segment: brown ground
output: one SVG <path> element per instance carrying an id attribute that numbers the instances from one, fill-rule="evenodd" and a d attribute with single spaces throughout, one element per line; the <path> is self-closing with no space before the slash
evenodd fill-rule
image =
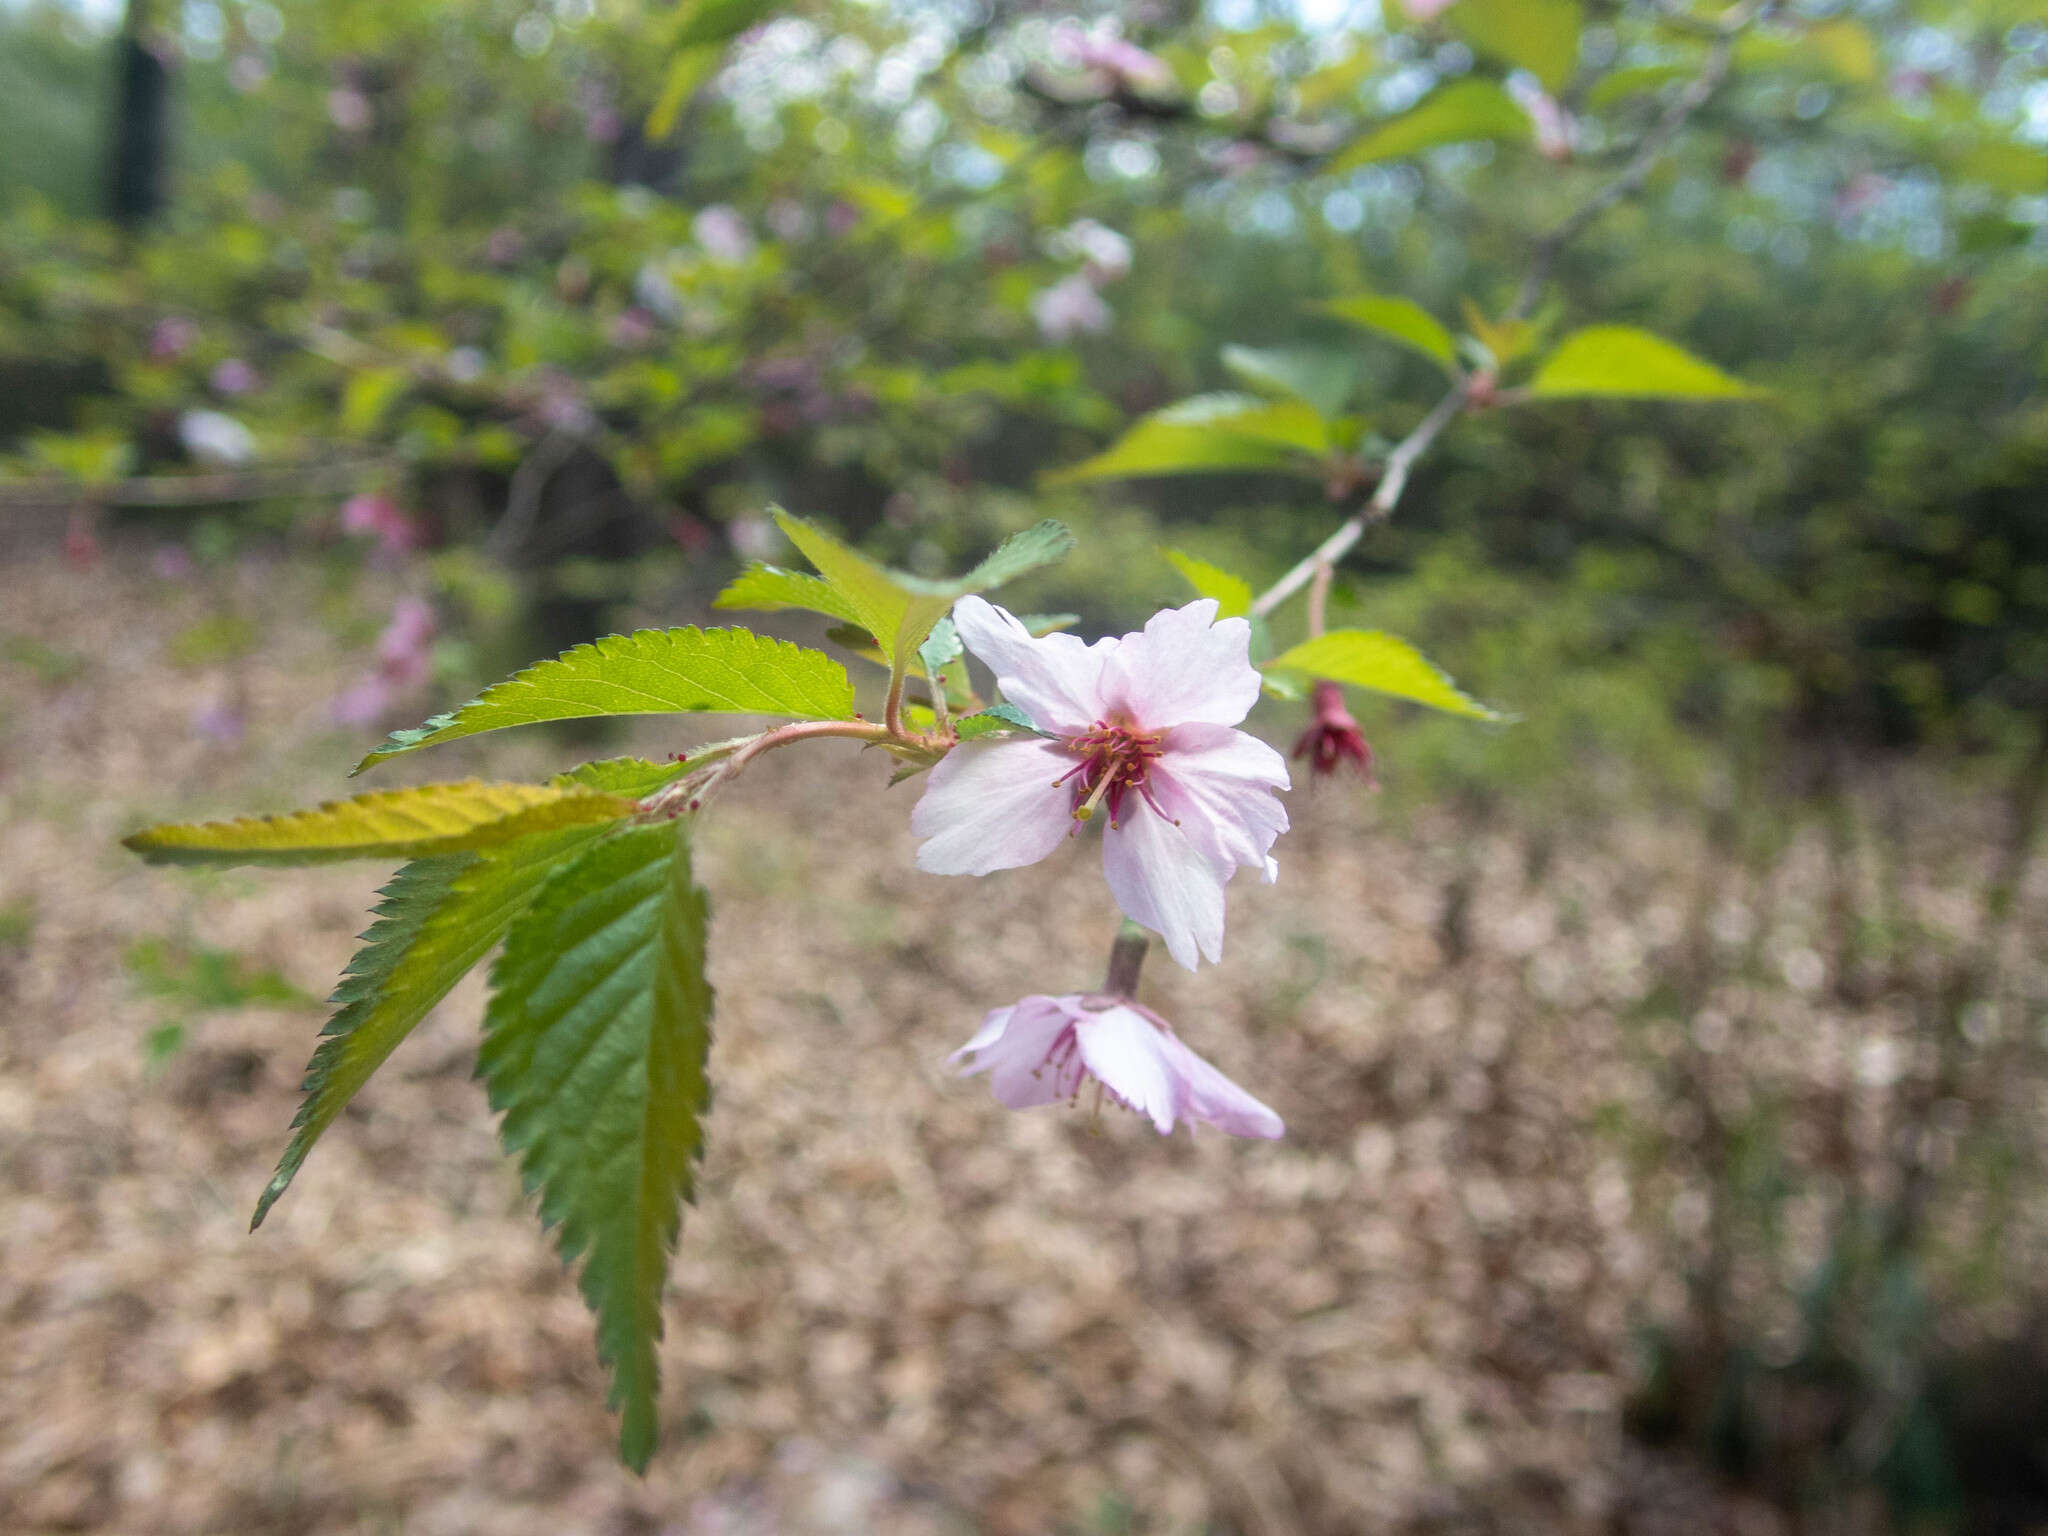
<path id="1" fill-rule="evenodd" d="M 115 840 L 146 820 L 282 806 L 336 794 L 359 740 L 325 724 L 325 702 L 364 662 L 329 637 L 312 577 L 252 563 L 214 589 L 153 578 L 142 553 L 116 551 L 89 573 L 31 554 L 0 569 L 0 638 L 33 634 L 79 661 L 0 661 L 0 996 L 0 1530 L 265 1533 L 1244 1532 L 1704 1530 L 1705 1486 L 1642 1464 L 1620 1433 L 1636 1323 L 1678 1310 L 1685 1201 L 1635 1178 L 1600 1114 L 1654 1103 L 1647 1062 L 1619 1022 L 1671 958 L 1697 849 L 1646 821 L 1528 885 L 1511 842 L 1484 851 L 1465 964 L 1446 966 L 1435 928 L 1461 831 L 1445 820 L 1396 833 L 1359 791 L 1296 793 L 1279 886 L 1234 885 L 1227 964 L 1190 975 L 1155 957 L 1146 998 L 1289 1121 L 1281 1144 L 1157 1135 L 1121 1113 L 1009 1112 L 941 1066 L 987 1006 L 1096 980 L 1114 919 L 1088 849 L 988 881 L 931 880 L 910 868 L 909 788 L 876 796 L 885 767 L 837 745 L 767 759 L 701 837 L 720 1001 L 710 1152 L 667 1302 L 665 1441 L 644 1481 L 619 1470 L 588 1320 L 502 1159 L 470 1067 L 481 994 L 472 980 L 419 1031 L 330 1134 L 260 1235 L 247 1216 L 281 1146 L 319 1011 L 261 1006 L 193 1015 L 185 1048 L 151 1067 L 143 1038 L 174 1009 L 139 990 L 122 954 L 148 935 L 240 951 L 324 996 L 384 872 L 369 866 L 208 876 L 143 869 Z M 178 666 L 168 658 L 223 591 L 264 624 L 263 660 Z M 542 741 L 502 736 L 443 750 L 416 775 L 534 777 L 567 759 Z M 1848 1060 L 1852 1023 L 1791 991 L 1792 1035 Z M 194 713 L 242 689 L 248 736 L 223 746 L 194 731 Z M 1772 953 L 1802 954 L 1817 914 L 1794 899 L 1773 920 Z M 1761 1509 L 1719 1499 L 1721 1529 L 1774 1530 Z M 649 730 L 632 744 L 659 753 L 688 738 Z"/>

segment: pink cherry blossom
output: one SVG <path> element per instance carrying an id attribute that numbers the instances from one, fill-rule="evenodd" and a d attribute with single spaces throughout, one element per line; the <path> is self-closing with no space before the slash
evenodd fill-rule
<path id="1" fill-rule="evenodd" d="M 1113 312 L 1084 273 L 1076 272 L 1037 292 L 1030 300 L 1031 313 L 1043 337 L 1054 344 L 1066 342 L 1081 334 L 1099 333 L 1108 329 L 1114 318 Z"/>
<path id="2" fill-rule="evenodd" d="M 1013 616 L 977 597 L 966 597 L 953 610 L 964 646 L 993 669 L 1004 697 L 1045 734 L 955 748 L 933 770 L 910 824 L 923 839 L 916 863 L 929 873 L 978 875 L 1037 862 L 1104 808 L 1103 870 L 1123 913 L 1161 935 L 1172 958 L 1187 968 L 1219 958 L 1224 926 L 1223 886 L 1239 866 L 1259 868 L 1270 882 L 1278 871 L 1267 850 L 1289 822 L 1273 791 L 1290 786 L 1286 763 L 1270 745 L 1234 728 L 1258 698 L 1261 677 L 1248 661 L 1250 626 L 1242 617 L 1216 621 L 1218 603 L 1208 598 L 1155 614 L 1142 631 L 1088 644 L 1066 633 L 1034 638 Z"/>
<path id="3" fill-rule="evenodd" d="M 1090 1079 L 1115 1103 L 1149 1118 L 1161 1134 L 1169 1134 L 1180 1121 L 1206 1123 L 1233 1135 L 1277 1140 L 1285 1132 L 1282 1118 L 1189 1049 L 1157 1014 L 1122 997 L 1101 995 L 1033 995 L 989 1013 L 973 1038 L 948 1059 L 969 1075 L 987 1070 L 995 1097 L 1011 1109 L 1075 1099 Z"/>

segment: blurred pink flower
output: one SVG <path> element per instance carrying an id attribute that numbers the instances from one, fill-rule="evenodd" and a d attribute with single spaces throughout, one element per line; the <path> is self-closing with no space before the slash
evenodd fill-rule
<path id="1" fill-rule="evenodd" d="M 1076 1098 L 1089 1079 L 1114 1103 L 1148 1117 L 1161 1134 L 1170 1134 L 1178 1122 L 1207 1124 L 1233 1135 L 1276 1140 L 1285 1133 L 1282 1118 L 1185 1046 L 1161 1017 L 1145 1007 L 1111 995 L 1033 995 L 989 1013 L 973 1038 L 948 1058 L 950 1063 L 964 1062 L 963 1075 L 988 1071 L 994 1096 L 1007 1107 L 1019 1109 Z"/>
<path id="2" fill-rule="evenodd" d="M 396 688 L 403 689 L 425 682 L 429 673 L 430 645 L 439 628 L 432 607 L 422 599 L 408 595 L 398 599 L 386 628 L 380 636 L 376 652 L 380 676 Z"/>
<path id="3" fill-rule="evenodd" d="M 1107 806 L 1102 862 L 1110 890 L 1127 917 L 1160 933 L 1174 959 L 1187 968 L 1219 958 L 1224 926 L 1224 885 L 1240 866 L 1259 868 L 1269 882 L 1278 872 L 1267 850 L 1289 822 L 1273 792 L 1290 786 L 1286 763 L 1271 746 L 1234 728 L 1258 698 L 1261 677 L 1248 661 L 1250 626 L 1242 617 L 1216 621 L 1218 604 L 1209 598 L 1155 614 L 1142 631 L 1086 644 L 1067 633 L 1035 638 L 1009 613 L 971 595 L 955 605 L 953 619 L 965 647 L 994 670 L 1005 700 L 1025 713 L 1043 735 L 958 747 L 934 767 L 910 825 L 923 838 L 916 864 L 928 873 L 978 875 L 1037 862 Z"/>
<path id="4" fill-rule="evenodd" d="M 374 726 L 391 706 L 392 698 L 390 687 L 379 677 L 371 676 L 360 680 L 333 697 L 329 705 L 330 716 L 339 725 L 365 728 Z"/>
<path id="5" fill-rule="evenodd" d="M 199 338 L 199 327 L 189 319 L 173 316 L 159 321 L 152 330 L 149 345 L 149 355 L 152 361 L 159 362 L 173 361 L 185 352 Z"/>
<path id="6" fill-rule="evenodd" d="M 419 531 L 415 522 L 390 497 L 375 493 L 360 493 L 345 500 L 341 512 L 341 527 L 349 535 L 375 537 L 380 553 L 393 556 L 403 554 L 415 548 L 419 540 Z"/>
<path id="7" fill-rule="evenodd" d="M 1143 94 L 1169 94 L 1175 90 L 1178 79 L 1166 61 L 1122 37 L 1105 30 L 1087 30 L 1070 23 L 1059 28 L 1052 37 L 1052 51 L 1059 62 L 1098 74 L 1104 91 L 1127 89 Z"/>
<path id="8" fill-rule="evenodd" d="M 730 205 L 714 204 L 699 211 L 692 220 L 692 234 L 697 243 L 712 260 L 727 265 L 738 265 L 748 260 L 755 250 L 755 238 L 745 219 Z"/>
<path id="9" fill-rule="evenodd" d="M 1062 343 L 1084 333 L 1101 333 L 1113 322 L 1113 312 L 1084 274 L 1074 273 L 1034 295 L 1030 302 L 1031 313 L 1043 337 L 1049 342 Z"/>
<path id="10" fill-rule="evenodd" d="M 351 87 L 339 87 L 329 92 L 326 103 L 328 117 L 333 126 L 345 133 L 362 133 L 373 124 L 374 110 L 368 97 Z"/>
<path id="11" fill-rule="evenodd" d="M 217 701 L 208 704 L 195 713 L 193 727 L 195 733 L 205 739 L 221 745 L 231 745 L 241 740 L 245 732 L 245 723 L 241 714 L 227 703 Z"/>
<path id="12" fill-rule="evenodd" d="M 218 394 L 231 397 L 247 393 L 259 387 L 261 380 L 255 368 L 242 358 L 229 358 L 216 365 L 209 375 L 209 387 Z"/>
<path id="13" fill-rule="evenodd" d="M 1509 78 L 1508 90 L 1518 104 L 1530 118 L 1537 148 L 1548 159 L 1561 162 L 1569 158 L 1572 151 L 1572 123 L 1568 114 L 1559 102 L 1531 78 L 1517 74 Z"/>
<path id="14" fill-rule="evenodd" d="M 195 563 L 188 549 L 182 544 L 167 542 L 158 546 L 151 556 L 152 571 L 159 579 L 167 581 L 182 581 L 188 579 L 195 571 Z"/>
<path id="15" fill-rule="evenodd" d="M 1096 287 L 1121 279 L 1129 273 L 1133 258 L 1132 244 L 1127 237 L 1093 219 L 1082 218 L 1064 230 L 1064 237 L 1083 261 L 1083 274 Z"/>

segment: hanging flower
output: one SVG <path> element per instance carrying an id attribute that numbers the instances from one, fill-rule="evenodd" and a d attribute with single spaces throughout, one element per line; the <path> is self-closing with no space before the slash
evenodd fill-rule
<path id="1" fill-rule="evenodd" d="M 988 1071 L 995 1098 L 1012 1109 L 1076 1099 L 1091 1079 L 1112 1102 L 1148 1117 L 1161 1134 L 1169 1134 L 1180 1121 L 1205 1123 L 1233 1135 L 1277 1140 L 1285 1132 L 1282 1118 L 1189 1049 L 1158 1014 L 1125 998 L 1101 995 L 1028 996 L 1016 1004 L 991 1011 L 974 1037 L 948 1058 L 967 1075 Z"/>
<path id="2" fill-rule="evenodd" d="M 917 865 L 929 873 L 978 875 L 1034 863 L 1105 810 L 1104 869 L 1112 893 L 1126 915 L 1161 935 L 1172 958 L 1188 968 L 1219 958 L 1224 926 L 1223 886 L 1240 866 L 1259 868 L 1270 882 L 1278 871 L 1267 850 L 1289 823 L 1273 792 L 1290 785 L 1285 762 L 1269 745 L 1235 728 L 1257 699 L 1261 678 L 1248 659 L 1250 625 L 1240 617 L 1216 622 L 1217 603 L 1209 598 L 1155 614 L 1142 631 L 1088 644 L 1066 633 L 1034 638 L 1012 615 L 978 597 L 966 597 L 953 610 L 964 646 L 992 668 L 1005 699 L 1028 715 L 1044 736 L 957 747 L 934 768 L 910 825 L 923 838 Z"/>
<path id="3" fill-rule="evenodd" d="M 1348 761 L 1356 766 L 1370 785 L 1376 788 L 1373 751 L 1345 705 L 1340 685 L 1321 679 L 1314 686 L 1314 715 L 1310 727 L 1298 738 L 1292 756 L 1297 760 L 1307 757 L 1316 776 L 1332 775 Z"/>

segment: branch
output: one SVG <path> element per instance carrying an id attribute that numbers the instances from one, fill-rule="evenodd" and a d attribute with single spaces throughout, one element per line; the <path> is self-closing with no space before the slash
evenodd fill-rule
<path id="1" fill-rule="evenodd" d="M 96 484 L 34 483 L 0 486 L 0 510 L 66 509 L 82 505 L 105 507 L 170 508 L 246 502 L 296 496 L 325 496 L 351 491 L 368 478 L 394 471 L 399 461 L 389 458 L 374 458 L 319 465 L 213 474 L 149 476 Z"/>
<path id="2" fill-rule="evenodd" d="M 1537 241 L 1518 296 L 1504 318 L 1523 319 L 1534 311 L 1559 254 L 1600 216 L 1640 189 L 1677 135 L 1714 94 L 1729 72 L 1735 36 L 1766 9 L 1767 0 L 1753 0 L 1714 27 L 1714 39 L 1702 69 L 1676 96 L 1654 126 L 1644 134 L 1623 170 Z"/>
<path id="3" fill-rule="evenodd" d="M 1467 399 L 1467 387 L 1462 381 L 1452 387 L 1388 457 L 1372 498 L 1333 532 L 1325 541 L 1257 598 L 1250 609 L 1252 616 L 1264 617 L 1313 578 L 1323 566 L 1332 566 L 1350 550 L 1369 526 L 1390 516 L 1404 491 L 1412 466 L 1463 408 Z"/>

